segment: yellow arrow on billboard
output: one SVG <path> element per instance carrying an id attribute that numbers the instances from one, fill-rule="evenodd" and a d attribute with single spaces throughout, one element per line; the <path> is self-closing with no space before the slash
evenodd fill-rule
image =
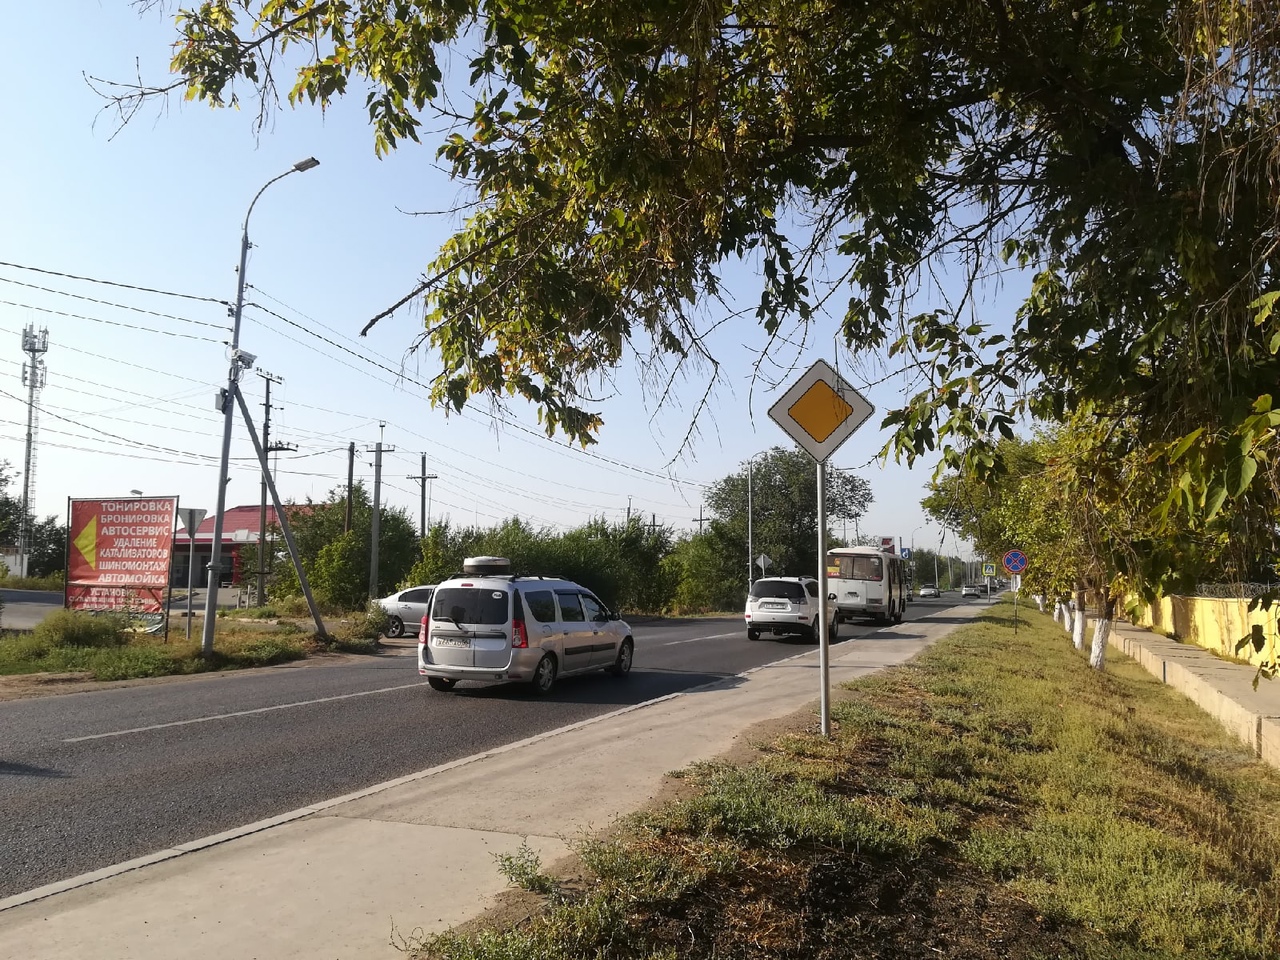
<path id="1" fill-rule="evenodd" d="M 75 538 L 73 542 L 75 546 L 84 557 L 92 568 L 96 569 L 97 515 L 91 517 L 85 527 Z"/>

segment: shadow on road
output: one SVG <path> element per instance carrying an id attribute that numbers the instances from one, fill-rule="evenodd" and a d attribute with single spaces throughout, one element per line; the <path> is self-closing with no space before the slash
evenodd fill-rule
<path id="1" fill-rule="evenodd" d="M 32 766 L 4 761 L 0 761 L 0 776 L 20 776 L 46 778 L 66 778 L 70 775 L 56 769 Z"/>
<path id="2" fill-rule="evenodd" d="M 528 684 L 516 682 L 496 683 L 483 686 L 457 686 L 451 695 L 478 700 L 534 700 L 552 703 L 568 703 L 628 706 L 716 682 L 735 687 L 742 682 L 741 678 L 731 674 L 658 669 L 652 670 L 633 669 L 627 678 L 621 679 L 604 675 L 587 675 L 558 680 L 550 693 L 544 696 L 536 696 Z"/>

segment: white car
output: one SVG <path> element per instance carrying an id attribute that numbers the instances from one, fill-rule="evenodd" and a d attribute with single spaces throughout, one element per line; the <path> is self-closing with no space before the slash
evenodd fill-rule
<path id="1" fill-rule="evenodd" d="M 961 590 L 961 597 L 965 599 L 971 598 L 976 599 L 981 598 L 983 592 L 981 587 L 975 584 L 964 584 Z"/>
<path id="2" fill-rule="evenodd" d="M 770 577 L 758 580 L 752 584 L 744 613 L 749 640 L 756 641 L 765 633 L 787 635 L 796 634 L 815 643 L 818 639 L 819 595 L 817 579 L 807 577 Z M 838 619 L 832 609 L 833 619 L 829 632 L 829 641 L 837 639 Z"/>
<path id="3" fill-rule="evenodd" d="M 920 599 L 931 598 L 940 598 L 940 592 L 937 586 L 931 583 L 921 585 L 918 595 Z"/>
<path id="4" fill-rule="evenodd" d="M 392 639 L 407 635 L 417 635 L 420 631 L 422 618 L 429 612 L 435 585 L 423 585 L 407 588 L 375 602 L 388 614 L 388 625 L 385 634 Z"/>
<path id="5" fill-rule="evenodd" d="M 418 638 L 418 669 L 435 691 L 451 691 L 459 680 L 492 681 L 516 680 L 529 683 L 536 695 L 546 695 L 560 677 L 599 670 L 624 678 L 632 667 L 635 645 L 630 626 L 593 594 L 574 582 L 556 578 L 512 575 L 507 558 L 477 557 L 464 560 L 463 573 L 436 586 L 426 633 Z"/>

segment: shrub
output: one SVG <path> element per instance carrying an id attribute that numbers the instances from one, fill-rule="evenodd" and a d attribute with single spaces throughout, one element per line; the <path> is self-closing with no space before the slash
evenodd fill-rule
<path id="1" fill-rule="evenodd" d="M 40 642 L 50 647 L 80 647 L 89 648 L 120 647 L 129 643 L 129 634 L 125 629 L 126 622 L 123 617 L 112 614 L 93 614 L 82 611 L 58 610 L 46 617 L 33 631 L 33 636 Z"/>

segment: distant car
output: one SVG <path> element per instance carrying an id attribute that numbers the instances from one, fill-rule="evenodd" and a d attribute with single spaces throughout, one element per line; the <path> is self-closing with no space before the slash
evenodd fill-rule
<path id="1" fill-rule="evenodd" d="M 387 637 L 397 638 L 407 635 L 417 635 L 420 631 L 422 619 L 429 611 L 435 589 L 434 585 L 410 587 L 375 602 L 388 614 Z"/>
<path id="2" fill-rule="evenodd" d="M 930 598 L 940 598 L 940 592 L 936 585 L 931 583 L 927 583 L 922 585 L 919 590 L 919 596 L 921 599 Z"/>
<path id="3" fill-rule="evenodd" d="M 978 599 L 982 597 L 983 593 L 983 588 L 976 584 L 964 584 L 961 590 L 961 598 L 971 598 Z"/>

